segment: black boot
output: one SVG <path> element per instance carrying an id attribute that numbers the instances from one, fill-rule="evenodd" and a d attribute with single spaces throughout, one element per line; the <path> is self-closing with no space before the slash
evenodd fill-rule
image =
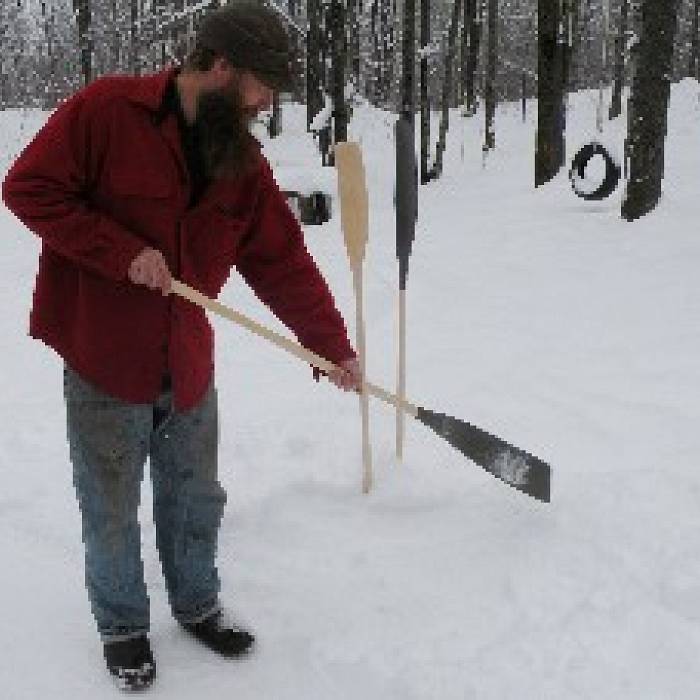
<path id="1" fill-rule="evenodd" d="M 104 643 L 104 654 L 108 669 L 114 677 L 119 688 L 123 690 L 139 690 L 147 688 L 153 683 L 156 673 L 156 667 L 148 639 L 145 635 L 122 641 Z"/>
<path id="2" fill-rule="evenodd" d="M 183 623 L 184 628 L 208 647 L 225 657 L 229 658 L 241 655 L 249 651 L 254 642 L 254 635 L 229 621 L 225 621 L 222 610 L 197 623 Z"/>

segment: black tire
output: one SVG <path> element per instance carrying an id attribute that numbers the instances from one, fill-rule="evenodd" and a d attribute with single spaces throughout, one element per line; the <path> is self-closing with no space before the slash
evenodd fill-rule
<path id="1" fill-rule="evenodd" d="M 581 198 L 588 201 L 600 201 L 607 198 L 615 191 L 621 177 L 621 169 L 604 146 L 596 142 L 592 142 L 582 147 L 573 159 L 569 175 L 573 191 Z M 583 192 L 578 187 L 578 182 L 585 177 L 585 171 L 590 161 L 595 155 L 602 155 L 606 164 L 605 178 L 599 187 L 594 192 Z"/>

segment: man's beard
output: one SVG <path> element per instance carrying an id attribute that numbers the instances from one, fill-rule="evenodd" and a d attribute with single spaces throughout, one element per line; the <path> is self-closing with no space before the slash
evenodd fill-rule
<path id="1" fill-rule="evenodd" d="M 206 177 L 210 179 L 229 177 L 236 177 L 243 174 L 253 165 L 256 144 L 249 130 L 250 123 L 256 114 L 254 110 L 244 108 L 240 92 L 236 84 L 221 90 L 204 92 L 199 95 L 194 126 L 198 140 Z"/>

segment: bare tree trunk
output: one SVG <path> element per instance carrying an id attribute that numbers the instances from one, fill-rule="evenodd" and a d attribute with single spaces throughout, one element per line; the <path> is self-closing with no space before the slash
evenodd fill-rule
<path id="1" fill-rule="evenodd" d="M 333 90 L 332 59 L 333 45 L 331 33 L 332 27 L 332 6 L 327 2 L 321 0 L 320 9 L 321 24 L 320 31 L 320 90 L 321 108 L 325 107 L 330 93 L 331 99 Z M 333 144 L 333 116 L 332 111 L 319 133 L 319 145 L 321 153 L 323 166 L 330 166 L 334 165 L 332 148 Z"/>
<path id="2" fill-rule="evenodd" d="M 390 12 L 390 0 L 379 0 L 381 10 L 380 15 L 381 19 L 380 26 L 381 45 L 380 70 L 380 86 L 381 104 L 385 109 L 389 106 L 391 90 L 391 70 L 388 62 L 392 55 L 389 49 L 392 38 L 392 32 Z"/>
<path id="3" fill-rule="evenodd" d="M 642 7 L 642 25 L 638 56 L 629 104 L 628 123 L 628 138 L 630 161 L 630 177 L 622 207 L 622 215 L 627 221 L 632 221 L 652 211 L 657 205 L 661 195 L 661 185 L 664 173 L 664 150 L 667 127 L 667 111 L 670 94 L 670 77 L 677 20 L 678 0 L 666 0 L 662 4 L 656 0 L 644 0 Z"/>
<path id="4" fill-rule="evenodd" d="M 560 0 L 538 0 L 538 39 L 539 43 L 538 74 L 538 125 L 536 141 L 535 166 L 535 187 L 541 186 L 555 177 L 564 163 L 565 150 L 564 145 L 565 119 L 564 94 L 565 79 L 564 72 L 563 39 L 560 33 L 562 18 Z"/>
<path id="5" fill-rule="evenodd" d="M 76 15 L 80 55 L 81 73 L 84 87 L 92 81 L 92 57 L 93 43 L 91 35 L 91 11 L 90 0 L 73 0 L 73 8 Z"/>
<path id="6" fill-rule="evenodd" d="M 694 0 L 691 35 L 691 47 L 689 69 L 688 76 L 700 80 L 700 35 L 699 37 L 700 28 L 699 24 L 700 20 L 700 0 Z"/>
<path id="7" fill-rule="evenodd" d="M 361 91 L 361 50 L 360 46 L 361 28 L 365 24 L 360 22 L 360 17 L 363 12 L 363 0 L 355 0 L 356 6 L 356 20 L 352 28 L 352 60 L 353 72 L 358 93 Z"/>
<path id="8" fill-rule="evenodd" d="M 10 15 L 7 8 L 4 3 L 0 5 L 0 45 L 6 47 L 10 45 Z M 4 70 L 4 62 L 0 63 L 3 67 L 0 71 L 0 110 L 4 110 L 9 106 L 10 100 L 10 88 L 9 71 Z"/>
<path id="9" fill-rule="evenodd" d="M 565 92 L 567 93 L 574 89 L 575 66 L 580 50 L 580 32 L 579 28 L 580 18 L 580 10 L 581 0 L 564 0 L 565 4 L 565 13 L 566 28 L 565 26 L 566 42 L 564 60 Z"/>
<path id="10" fill-rule="evenodd" d="M 628 21 L 628 13 L 629 7 L 628 0 L 620 0 L 620 24 L 618 33 L 615 43 L 615 74 L 613 92 L 609 113 L 609 119 L 615 119 L 621 114 L 622 108 L 622 95 L 625 79 L 626 36 Z"/>
<path id="11" fill-rule="evenodd" d="M 43 109 L 50 109 L 54 107 L 56 102 L 55 67 L 54 44 L 53 46 L 54 32 L 53 24 L 54 16 L 53 0 L 42 0 L 41 7 L 41 12 L 43 20 L 44 37 L 46 46 L 46 62 L 41 70 L 46 70 L 45 85 L 45 91 L 43 96 L 42 105 Z M 50 2 L 50 11 L 47 12 L 47 2 Z"/>
<path id="12" fill-rule="evenodd" d="M 495 135 L 494 124 L 496 104 L 495 82 L 496 78 L 497 38 L 498 0 L 489 0 L 488 21 L 488 63 L 485 88 L 485 134 L 484 151 L 495 149 Z"/>
<path id="13" fill-rule="evenodd" d="M 463 9 L 465 0 L 462 0 L 462 6 L 460 9 L 460 14 L 457 21 L 457 29 L 454 62 L 453 69 L 453 77 L 451 85 L 450 102 L 450 107 L 455 108 L 460 107 L 462 103 L 462 92 L 461 88 L 462 80 L 462 67 L 461 48 L 464 42 L 460 39 L 463 32 L 459 32 L 462 26 Z"/>
<path id="14" fill-rule="evenodd" d="M 470 43 L 470 27 L 475 6 L 475 0 L 463 0 L 463 10 L 462 31 L 460 73 L 460 84 L 462 104 L 466 105 L 467 82 L 469 49 Z"/>
<path id="15" fill-rule="evenodd" d="M 573 58 L 573 36 L 575 23 L 578 12 L 578 0 L 561 0 L 561 15 L 560 40 L 562 44 L 563 88 L 564 95 L 568 94 L 570 83 L 571 65 Z"/>
<path id="16" fill-rule="evenodd" d="M 0 90 L 2 94 L 2 108 L 29 105 L 29 77 L 27 69 L 28 39 L 33 21 L 17 2 L 0 2 L 0 38 L 4 49 L 0 57 Z"/>
<path id="17" fill-rule="evenodd" d="M 416 0 L 404 0 L 404 9 L 402 59 L 401 94 L 401 104 L 400 115 L 414 125 L 415 120 L 415 10 Z"/>
<path id="18" fill-rule="evenodd" d="M 351 78 L 352 84 L 356 93 L 360 93 L 360 53 L 359 40 L 360 36 L 359 15 L 358 9 L 361 9 L 361 0 L 348 0 L 346 36 L 346 40 L 348 48 L 348 59 L 350 67 Z"/>
<path id="19" fill-rule="evenodd" d="M 276 138 L 281 132 L 281 114 L 279 92 L 275 91 L 273 94 L 272 109 L 271 116 L 268 125 L 268 135 L 272 138 Z"/>
<path id="20" fill-rule="evenodd" d="M 290 47 L 292 58 L 293 85 L 291 89 L 293 100 L 299 103 L 303 103 L 305 86 L 303 76 L 303 40 L 296 30 L 290 29 L 288 33 L 290 37 Z M 288 0 L 287 7 L 288 15 L 296 22 L 299 12 L 299 5 L 298 0 Z"/>
<path id="21" fill-rule="evenodd" d="M 430 179 L 429 157 L 430 147 L 430 108 L 428 82 L 428 56 L 424 54 L 430 42 L 430 0 L 421 0 L 421 47 L 423 52 L 421 56 L 420 65 L 421 96 L 420 100 L 421 110 L 421 156 L 420 160 L 421 184 L 426 184 Z"/>
<path id="22" fill-rule="evenodd" d="M 439 177 L 442 173 L 443 165 L 443 156 L 446 146 L 446 138 L 449 122 L 449 100 L 452 84 L 452 70 L 455 60 L 456 39 L 462 0 L 454 0 L 453 9 L 448 36 L 448 46 L 445 61 L 445 72 L 442 93 L 442 105 L 438 139 L 436 150 L 436 158 L 434 171 L 435 177 Z"/>
<path id="23" fill-rule="evenodd" d="M 132 75 L 140 75 L 141 71 L 141 67 L 139 57 L 139 43 L 138 39 L 140 33 L 138 28 L 139 12 L 138 0 L 130 0 L 130 24 L 129 47 L 129 69 Z"/>
<path id="24" fill-rule="evenodd" d="M 387 62 L 386 87 L 387 107 L 393 112 L 393 92 L 395 77 L 395 66 L 394 57 L 396 49 L 396 36 L 395 25 L 397 14 L 396 0 L 391 0 L 391 4 L 387 3 L 387 9 L 388 13 L 387 22 L 388 35 L 387 48 L 384 57 L 385 62 Z"/>
<path id="25" fill-rule="evenodd" d="M 332 41 L 332 83 L 333 105 L 334 135 L 334 143 L 341 143 L 347 141 L 347 129 L 348 117 L 345 96 L 345 72 L 347 48 L 346 44 L 344 3 L 340 0 L 333 0 L 330 9 L 330 25 Z M 329 164 L 334 166 L 334 157 Z"/>
<path id="26" fill-rule="evenodd" d="M 320 4 L 319 0 L 308 0 L 307 9 L 309 29 L 307 35 L 307 52 L 306 59 L 307 63 L 306 72 L 307 83 L 306 87 L 307 93 L 307 130 L 311 125 L 314 118 L 322 108 L 323 102 L 321 87 L 321 67 L 320 63 L 321 43 L 321 34 L 320 25 L 321 21 Z"/>
<path id="27" fill-rule="evenodd" d="M 52 109 L 57 105 L 59 86 L 56 67 L 57 66 L 56 47 L 56 22 L 55 1 L 51 0 L 50 5 L 50 10 L 48 22 L 47 41 L 47 47 L 49 62 L 49 77 L 47 87 L 48 93 L 47 95 L 49 108 Z"/>
<path id="28" fill-rule="evenodd" d="M 381 63 L 381 55 L 378 24 L 379 8 L 379 4 L 380 0 L 372 0 L 371 11 L 371 31 L 372 57 L 374 69 L 372 79 L 372 96 L 375 106 L 380 103 Z"/>
<path id="29" fill-rule="evenodd" d="M 163 8 L 168 0 L 152 0 L 151 11 L 152 11 L 153 41 L 153 71 L 161 70 L 165 62 L 166 54 L 165 37 L 159 33 L 158 24 L 158 19 L 163 15 Z"/>
<path id="30" fill-rule="evenodd" d="M 643 0 L 628 0 L 629 4 L 628 15 L 628 20 L 630 39 L 628 46 L 629 58 L 628 62 L 629 70 L 633 77 L 634 72 L 634 68 L 638 63 L 638 57 L 640 45 L 639 38 L 642 31 L 642 6 Z M 630 144 L 629 123 L 632 107 L 630 98 L 628 100 L 628 112 L 627 116 L 628 132 L 625 137 L 624 144 L 623 172 L 625 180 L 628 180 L 629 176 Z"/>
<path id="31" fill-rule="evenodd" d="M 111 39 L 111 63 L 110 72 L 115 73 L 119 73 L 120 49 L 120 44 L 119 19 L 117 8 L 117 0 L 111 0 L 110 4 L 112 24 L 110 29 Z"/>
<path id="32" fill-rule="evenodd" d="M 611 0 L 603 0 L 603 16 L 604 28 L 602 46 L 602 60 L 599 85 L 599 97 L 597 115 L 597 128 L 600 133 L 603 129 L 603 119 L 604 97 L 605 88 L 609 81 L 609 50 L 610 18 L 610 4 Z"/>
<path id="33" fill-rule="evenodd" d="M 483 8 L 482 0 L 466 0 L 470 6 L 471 12 L 469 19 L 469 49 L 467 61 L 465 84 L 466 106 L 466 111 L 468 115 L 472 115 L 476 112 L 475 95 L 475 78 L 478 62 L 482 30 Z"/>

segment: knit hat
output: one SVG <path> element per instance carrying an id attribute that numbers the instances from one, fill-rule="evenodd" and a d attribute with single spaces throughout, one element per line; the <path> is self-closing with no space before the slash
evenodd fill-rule
<path id="1" fill-rule="evenodd" d="M 196 35 L 196 44 L 203 48 L 207 48 L 226 58 L 235 67 L 250 71 L 268 86 L 278 91 L 289 91 L 292 87 L 289 38 L 279 13 L 257 0 L 232 0 L 229 3 L 207 13 L 202 20 Z"/>

